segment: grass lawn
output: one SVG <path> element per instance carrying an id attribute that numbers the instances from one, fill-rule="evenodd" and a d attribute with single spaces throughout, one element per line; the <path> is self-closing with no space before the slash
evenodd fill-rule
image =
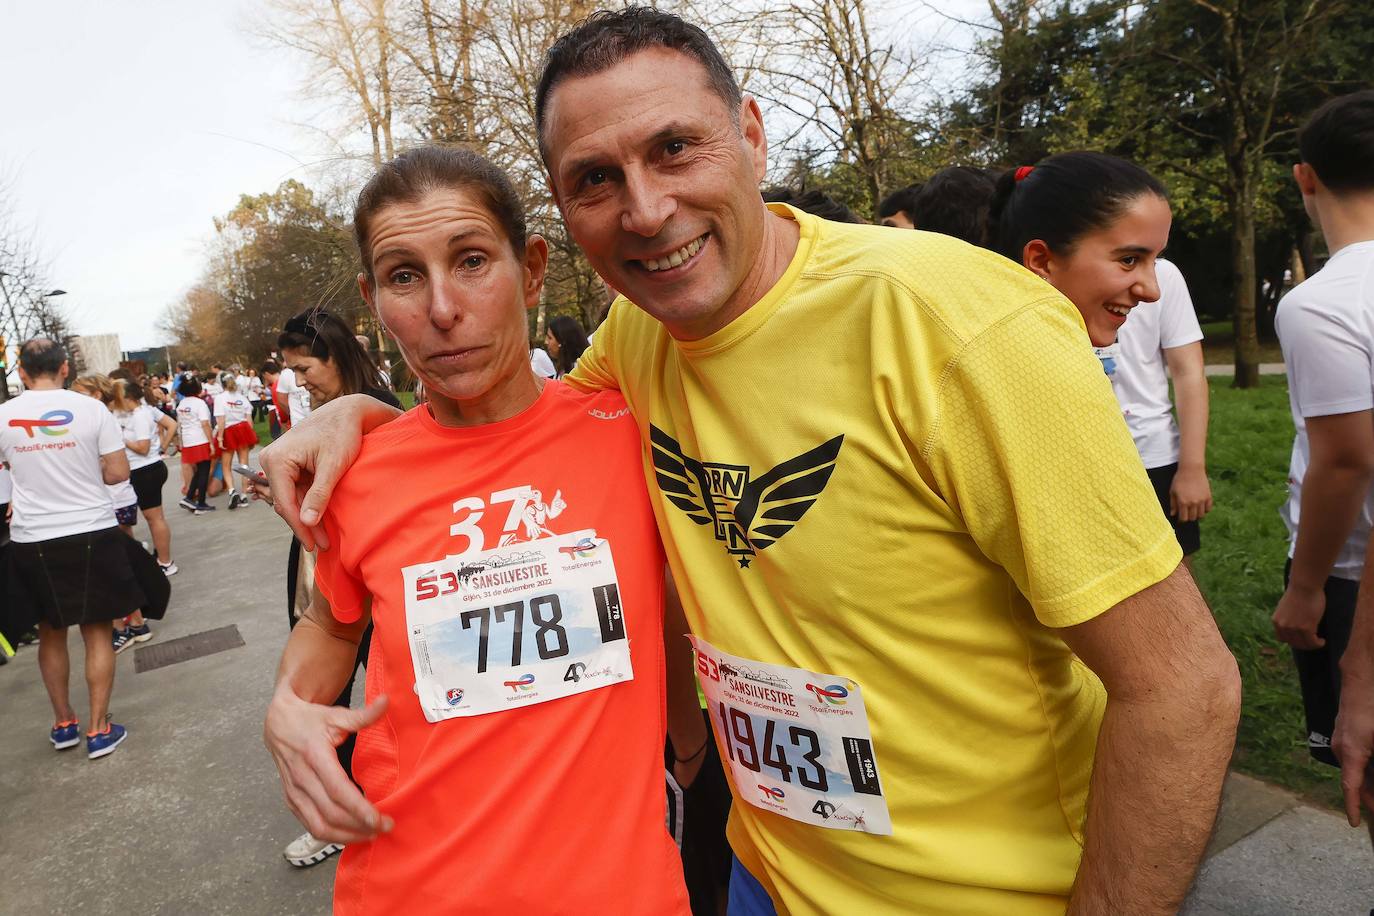
<path id="1" fill-rule="evenodd" d="M 1307 754 L 1301 700 L 1289 647 L 1276 641 L 1269 618 L 1282 592 L 1282 574 L 1287 552 L 1287 534 L 1277 512 L 1286 496 L 1286 479 L 1293 434 L 1284 376 L 1265 376 L 1259 389 L 1231 389 L 1231 377 L 1211 377 L 1212 412 L 1208 457 L 1215 507 L 1202 524 L 1202 548 L 1194 558 L 1194 569 L 1202 590 L 1213 608 L 1222 632 L 1237 658 L 1243 679 L 1244 699 L 1235 763 L 1238 770 L 1290 787 L 1319 802 L 1336 806 L 1340 796 L 1337 770 L 1313 762 Z"/>
<path id="2" fill-rule="evenodd" d="M 1234 365 L 1234 335 L 1232 322 L 1228 320 L 1203 323 L 1201 328 L 1204 335 L 1203 346 L 1205 363 L 1209 365 Z M 1281 348 L 1277 340 L 1266 340 L 1261 337 L 1260 344 L 1261 363 L 1283 363 Z"/>

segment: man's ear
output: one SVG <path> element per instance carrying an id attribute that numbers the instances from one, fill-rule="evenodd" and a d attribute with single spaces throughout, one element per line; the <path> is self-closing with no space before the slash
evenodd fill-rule
<path id="1" fill-rule="evenodd" d="M 1314 196 L 1317 192 L 1317 187 L 1320 181 L 1312 167 L 1308 163 L 1298 162 L 1293 167 L 1293 177 L 1301 193 L 1305 196 Z"/>
<path id="2" fill-rule="evenodd" d="M 752 96 L 745 95 L 742 100 L 739 111 L 739 123 L 742 136 L 750 148 L 756 180 L 762 182 L 767 172 L 767 138 L 764 129 L 761 111 L 757 102 Z"/>
<path id="3" fill-rule="evenodd" d="M 1048 279 L 1053 267 L 1053 254 L 1048 245 L 1042 240 L 1034 239 L 1025 245 L 1022 255 L 1022 262 L 1025 267 L 1044 279 Z"/>

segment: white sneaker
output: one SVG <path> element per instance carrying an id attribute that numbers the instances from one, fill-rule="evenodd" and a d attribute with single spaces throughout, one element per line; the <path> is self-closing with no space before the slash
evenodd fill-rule
<path id="1" fill-rule="evenodd" d="M 179 570 L 175 563 L 171 562 L 164 565 L 159 562 L 159 567 L 166 577 L 174 576 Z"/>
<path id="2" fill-rule="evenodd" d="M 334 843 L 315 838 L 311 833 L 307 832 L 288 844 L 283 853 L 290 864 L 297 867 L 307 867 L 321 862 L 343 849 L 343 844 Z"/>

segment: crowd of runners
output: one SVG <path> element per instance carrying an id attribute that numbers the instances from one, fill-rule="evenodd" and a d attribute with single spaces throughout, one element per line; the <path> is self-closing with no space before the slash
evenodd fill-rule
<path id="1" fill-rule="evenodd" d="M 52 341 L 29 341 L 19 355 L 26 393 L 0 408 L 0 450 L 13 472 L 9 613 L 28 601 L 55 714 L 54 747 L 76 746 L 81 731 L 65 689 L 66 626 L 79 625 L 87 646 L 92 758 L 114 750 L 126 730 L 107 721 L 111 651 L 144 638 L 168 599 L 143 583 L 176 573 L 160 507 L 162 453 L 178 447 L 188 513 L 269 501 L 297 535 L 284 562 L 289 631 L 263 733 L 289 807 L 307 829 L 284 853 L 303 867 L 343 850 L 333 890 L 335 912 L 818 914 L 1172 913 L 1183 903 L 1213 826 L 1239 720 L 1241 677 L 1189 570 L 1212 499 L 1206 466 L 1208 398 L 1199 325 L 1184 275 L 1164 258 L 1172 216 L 1166 187 L 1136 163 L 1086 150 L 995 171 L 955 165 L 882 201 L 873 226 L 814 191 L 759 190 L 768 156 L 762 114 L 703 30 L 667 12 L 635 8 L 594 14 L 552 46 L 533 100 L 537 138 L 562 220 L 615 301 L 590 338 L 574 319 L 555 319 L 532 350 L 527 313 L 541 302 L 548 254 L 507 174 L 475 150 L 423 145 L 381 166 L 361 190 L 354 213 L 360 294 L 415 378 L 415 406 L 405 410 L 367 339 L 320 308 L 285 322 L 275 362 L 146 380 L 67 377 L 65 357 Z M 1294 649 L 1312 757 L 1343 768 L 1351 822 L 1358 823 L 1374 723 L 1374 601 L 1357 607 L 1374 505 L 1374 90 L 1330 100 L 1303 127 L 1294 178 L 1331 258 L 1284 297 L 1277 313 L 1296 431 L 1285 516 L 1292 542 L 1274 632 Z M 287 434 L 248 469 L 256 418 Z M 148 517 L 153 553 L 129 536 L 134 504 Z M 365 707 L 349 708 L 354 681 L 364 666 Z M 48 493 L 58 475 L 83 487 Z"/>

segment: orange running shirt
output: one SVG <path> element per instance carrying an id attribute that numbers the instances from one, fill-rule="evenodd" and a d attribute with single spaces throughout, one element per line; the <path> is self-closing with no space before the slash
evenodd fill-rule
<path id="1" fill-rule="evenodd" d="M 618 391 L 587 395 L 550 381 L 532 406 L 512 419 L 475 428 L 442 428 L 423 405 L 366 436 L 358 458 L 337 487 L 324 520 L 333 548 L 320 554 L 315 581 L 340 620 L 355 620 L 371 594 L 374 632 L 366 681 L 367 700 L 386 692 L 391 702 L 383 718 L 358 734 L 353 773 L 370 801 L 395 821 L 395 830 L 373 842 L 347 846 L 337 869 L 335 913 L 441 912 L 471 914 L 687 914 L 688 908 L 678 853 L 666 829 L 663 752 L 666 723 L 662 623 L 664 558 L 644 482 L 638 429 Z M 445 602 L 455 611 L 414 657 L 407 624 Z M 573 595 L 575 576 L 603 576 L 610 550 L 618 591 L 598 589 L 595 601 Z M 590 645 L 623 661 L 577 662 Z M 580 612 L 601 620 L 601 628 L 573 626 Z M 470 669 L 442 668 L 450 650 Z M 483 692 L 499 711 L 475 713 Z M 446 675 L 437 696 L 420 688 Z M 585 692 L 540 701 L 539 697 L 571 689 Z M 633 676 L 612 680 L 630 662 Z"/>

